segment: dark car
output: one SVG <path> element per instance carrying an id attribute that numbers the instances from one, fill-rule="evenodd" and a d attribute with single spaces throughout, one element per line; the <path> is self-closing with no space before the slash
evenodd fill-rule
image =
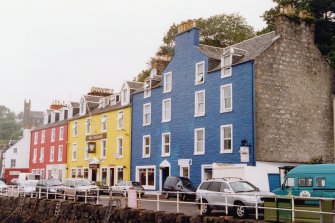
<path id="1" fill-rule="evenodd" d="M 163 190 L 163 194 L 166 199 L 167 199 L 171 196 L 177 196 L 177 191 L 181 195 L 179 195 L 182 200 L 192 199 L 193 200 L 195 199 L 196 195 L 195 196 L 196 189 L 190 179 L 184 177 L 174 176 L 168 176 L 165 181 L 164 183 Z"/>
<path id="2" fill-rule="evenodd" d="M 53 178 L 51 178 L 47 180 L 39 180 L 36 186 L 36 192 L 39 193 L 41 192 L 41 196 L 47 196 L 47 191 L 49 197 L 51 196 L 55 197 L 60 196 L 64 196 L 62 195 L 64 192 L 64 186 L 60 180 Z"/>

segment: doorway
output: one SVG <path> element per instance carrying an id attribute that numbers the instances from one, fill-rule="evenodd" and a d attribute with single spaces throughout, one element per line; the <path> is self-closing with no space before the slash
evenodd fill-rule
<path id="1" fill-rule="evenodd" d="M 114 178 L 115 174 L 114 176 L 114 171 L 115 169 L 114 168 L 110 168 L 109 171 L 109 183 L 110 185 L 108 186 L 114 186 L 115 184 Z"/>
<path id="2" fill-rule="evenodd" d="M 94 182 L 98 181 L 97 180 L 97 169 L 92 169 L 91 181 Z"/>

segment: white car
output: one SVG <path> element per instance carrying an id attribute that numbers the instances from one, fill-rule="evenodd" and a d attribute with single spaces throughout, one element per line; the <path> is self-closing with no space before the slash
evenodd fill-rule
<path id="1" fill-rule="evenodd" d="M 120 181 L 119 183 L 114 186 L 111 186 L 110 191 L 110 195 L 117 194 L 122 194 L 123 196 L 127 196 L 128 192 L 128 190 L 131 188 L 138 192 L 136 193 L 141 193 L 141 196 L 144 196 L 145 192 L 143 187 L 140 182 L 134 181 Z"/>
<path id="2" fill-rule="evenodd" d="M 98 186 L 93 183 L 89 180 L 85 178 L 69 178 L 71 179 L 66 179 L 64 185 L 65 185 L 64 190 L 65 194 L 71 194 L 77 196 L 78 199 L 84 199 L 84 196 L 87 195 L 89 199 L 90 198 L 94 198 L 97 194 L 97 190 L 99 190 Z"/>

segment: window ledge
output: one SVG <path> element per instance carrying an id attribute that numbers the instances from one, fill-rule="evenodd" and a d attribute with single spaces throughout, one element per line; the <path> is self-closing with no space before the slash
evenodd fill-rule
<path id="1" fill-rule="evenodd" d="M 227 150 L 225 151 L 221 150 L 220 153 L 223 154 L 230 154 L 234 152 L 231 150 Z"/>
<path id="2" fill-rule="evenodd" d="M 233 109 L 230 109 L 226 110 L 221 110 L 220 113 L 228 113 L 233 111 Z"/>
<path id="3" fill-rule="evenodd" d="M 194 155 L 205 155 L 205 152 L 201 152 L 203 153 L 194 153 Z"/>

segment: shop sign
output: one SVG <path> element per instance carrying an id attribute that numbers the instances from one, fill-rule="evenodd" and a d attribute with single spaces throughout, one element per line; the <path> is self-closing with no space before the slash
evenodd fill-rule
<path id="1" fill-rule="evenodd" d="M 240 149 L 240 156 L 241 162 L 249 162 L 249 147 L 247 146 L 241 146 Z"/>
<path id="2" fill-rule="evenodd" d="M 89 168 L 92 169 L 98 169 L 99 168 L 99 164 L 89 164 Z"/>
<path id="3" fill-rule="evenodd" d="M 93 135 L 89 136 L 86 136 L 86 141 L 94 141 L 104 139 L 108 136 L 107 135 L 106 133 L 102 133 L 102 134 Z"/>
<path id="4" fill-rule="evenodd" d="M 96 151 L 96 142 L 88 142 L 88 153 L 95 153 Z"/>

